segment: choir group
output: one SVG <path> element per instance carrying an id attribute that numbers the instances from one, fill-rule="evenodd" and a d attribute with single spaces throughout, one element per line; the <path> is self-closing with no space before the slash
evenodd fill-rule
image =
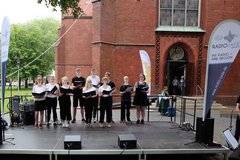
<path id="1" fill-rule="evenodd" d="M 96 75 L 96 70 L 91 68 L 91 75 L 85 78 L 81 76 L 81 72 L 78 67 L 76 70 L 76 76 L 72 80 L 70 85 L 69 79 L 67 76 L 61 77 L 61 82 L 57 84 L 54 76 L 48 76 L 46 84 L 43 81 L 43 76 L 37 76 L 35 85 L 33 87 L 32 94 L 34 98 L 35 102 L 35 128 L 43 128 L 43 114 L 46 109 L 46 124 L 48 128 L 50 126 L 51 112 L 53 113 L 53 124 L 56 128 L 58 119 L 56 110 L 57 106 L 57 100 L 59 101 L 61 122 L 63 128 L 68 128 L 71 123 L 76 123 L 76 119 L 77 107 L 80 106 L 81 110 L 81 116 L 87 127 L 92 127 L 92 121 L 96 124 L 96 117 L 98 109 L 98 104 L 100 112 L 99 127 L 104 127 L 105 112 L 106 114 L 106 123 L 109 129 L 114 122 L 112 115 L 113 95 L 117 89 L 114 83 L 110 79 L 110 73 L 106 72 L 103 78 L 100 80 L 99 76 Z M 124 83 L 120 86 L 121 102 L 121 116 L 120 121 L 121 123 L 126 121 L 131 122 L 130 115 L 131 101 L 131 97 L 134 93 L 133 105 L 137 106 L 136 107 L 137 124 L 144 124 L 145 110 L 148 100 L 147 95 L 149 87 L 145 80 L 145 74 L 140 73 L 139 77 L 139 81 L 132 85 L 129 84 L 129 80 L 128 76 L 123 76 Z M 73 102 L 73 111 L 71 115 L 71 95 Z"/>

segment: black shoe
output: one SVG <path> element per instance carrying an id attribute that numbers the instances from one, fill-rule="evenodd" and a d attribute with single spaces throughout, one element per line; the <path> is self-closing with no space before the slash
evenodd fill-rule
<path id="1" fill-rule="evenodd" d="M 55 122 L 53 123 L 54 127 L 57 127 L 57 123 Z"/>
<path id="2" fill-rule="evenodd" d="M 140 120 L 138 120 L 137 119 L 136 124 L 140 124 Z"/>
<path id="3" fill-rule="evenodd" d="M 50 125 L 50 123 L 48 121 L 46 125 L 48 128 Z"/>
<path id="4" fill-rule="evenodd" d="M 74 119 L 70 122 L 75 123 L 76 121 L 76 119 Z"/>
<path id="5" fill-rule="evenodd" d="M 82 122 L 86 122 L 86 121 L 83 117 Z"/>
<path id="6" fill-rule="evenodd" d="M 142 118 L 141 123 L 142 124 L 144 124 L 144 120 Z"/>

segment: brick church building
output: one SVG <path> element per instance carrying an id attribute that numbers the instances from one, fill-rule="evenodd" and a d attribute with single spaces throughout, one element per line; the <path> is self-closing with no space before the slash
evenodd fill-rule
<path id="1" fill-rule="evenodd" d="M 80 67 L 83 76 L 86 77 L 90 74 L 90 68 L 96 68 L 101 78 L 107 70 L 111 73 L 111 78 L 116 84 L 118 89 L 123 82 L 123 76 L 128 75 L 132 84 L 137 81 L 139 73 L 143 73 L 139 54 L 139 50 L 144 50 L 149 54 L 151 62 L 151 81 L 152 93 L 158 93 L 167 85 L 171 94 L 171 82 L 176 75 L 179 80 L 182 75 L 186 78 L 186 96 L 202 95 L 204 91 L 206 60 L 209 39 L 212 31 L 217 24 L 223 20 L 228 19 L 233 19 L 240 20 L 240 0 L 91 0 L 81 0 L 80 5 L 86 12 L 75 23 L 72 16 L 63 15 L 62 20 L 62 25 L 59 31 L 59 37 L 63 35 L 72 24 L 71 28 L 67 33 L 59 42 L 55 50 L 56 77 L 59 79 L 66 74 L 71 78 L 75 75 L 75 68 Z M 222 103 L 232 102 L 235 103 L 237 95 L 240 95 L 240 54 L 238 54 L 227 77 L 217 95 L 217 100 Z"/>

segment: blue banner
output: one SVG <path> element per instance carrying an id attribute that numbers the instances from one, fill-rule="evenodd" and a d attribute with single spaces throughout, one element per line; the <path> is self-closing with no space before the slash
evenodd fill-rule
<path id="1" fill-rule="evenodd" d="M 209 113 L 214 99 L 217 92 L 221 86 L 233 62 L 239 51 L 240 47 L 240 22 L 235 20 L 225 20 L 216 26 L 212 33 L 209 41 L 207 59 L 206 75 L 205 86 L 204 104 L 203 109 L 203 119 L 204 121 L 206 117 Z"/>
<path id="2" fill-rule="evenodd" d="M 4 114 L 4 104 L 5 92 L 6 78 L 7 62 L 9 49 L 10 39 L 10 25 L 9 21 L 7 17 L 4 17 L 2 25 L 1 40 L 1 83 L 2 97 L 1 95 L 2 101 L 1 105 L 2 107 L 2 111 Z"/>

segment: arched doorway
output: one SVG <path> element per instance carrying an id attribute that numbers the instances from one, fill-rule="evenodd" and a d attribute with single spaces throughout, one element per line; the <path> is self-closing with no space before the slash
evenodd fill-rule
<path id="1" fill-rule="evenodd" d="M 173 86 L 173 81 L 176 77 L 179 82 L 180 82 L 181 76 L 183 76 L 185 80 L 185 84 L 186 83 L 188 82 L 187 78 L 188 78 L 186 75 L 188 63 L 188 56 L 186 52 L 183 47 L 179 44 L 174 44 L 169 50 L 167 58 L 167 84 L 169 89 L 169 93 L 172 95 L 174 91 Z M 180 88 L 175 88 L 177 96 L 178 95 L 180 95 Z M 187 84 L 184 85 L 188 86 Z M 184 94 L 189 94 L 187 93 L 186 93 Z M 186 91 L 186 88 L 185 89 Z"/>

